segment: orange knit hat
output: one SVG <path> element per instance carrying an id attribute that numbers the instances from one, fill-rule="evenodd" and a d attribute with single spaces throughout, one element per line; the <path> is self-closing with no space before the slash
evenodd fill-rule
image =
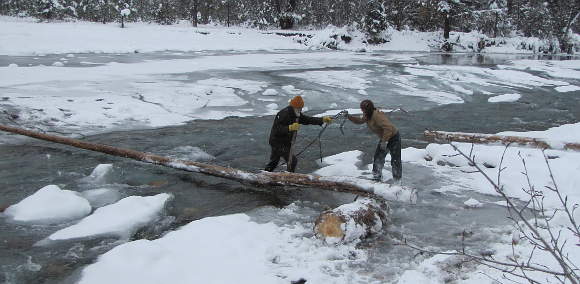
<path id="1" fill-rule="evenodd" d="M 304 106 L 304 102 L 301 96 L 296 96 L 290 100 L 290 106 L 294 107 L 295 108 L 303 108 Z"/>

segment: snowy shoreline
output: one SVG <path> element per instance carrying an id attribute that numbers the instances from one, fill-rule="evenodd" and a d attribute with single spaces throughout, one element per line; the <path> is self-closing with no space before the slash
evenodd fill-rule
<path id="1" fill-rule="evenodd" d="M 228 27 L 209 25 L 201 25 L 197 27 L 191 27 L 189 21 L 171 25 L 162 25 L 139 22 L 128 23 L 126 28 L 121 29 L 118 22 L 105 24 L 81 21 L 40 23 L 32 18 L 20 18 L 8 16 L 0 16 L 0 38 L 4 39 L 0 46 L 0 55 L 17 56 L 41 56 L 49 54 L 82 53 L 142 53 L 164 51 L 194 52 L 199 51 L 265 51 L 288 50 L 326 50 L 330 49 L 361 52 L 390 51 L 440 53 L 439 47 L 442 42 L 442 32 L 419 32 L 407 30 L 399 31 L 391 29 L 386 31 L 390 40 L 383 44 L 377 45 L 366 44 L 365 36 L 360 31 L 334 27 L 318 30 L 261 30 L 236 26 Z M 537 38 L 511 37 L 492 39 L 488 40 L 502 42 L 480 50 L 476 50 L 477 43 L 482 39 L 488 39 L 485 35 L 474 32 L 468 33 L 452 32 L 450 40 L 456 43 L 454 54 L 474 54 L 478 53 L 495 54 L 507 54 L 544 55 L 538 51 L 544 43 Z M 338 34 L 352 38 L 348 43 L 336 38 Z M 566 56 L 577 56 L 562 54 Z"/>

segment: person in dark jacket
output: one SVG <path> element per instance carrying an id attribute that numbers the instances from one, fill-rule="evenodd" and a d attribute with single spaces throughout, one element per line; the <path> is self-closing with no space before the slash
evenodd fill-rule
<path id="1" fill-rule="evenodd" d="M 285 159 L 286 162 L 288 162 L 291 146 L 293 134 L 298 131 L 301 125 L 321 125 L 324 123 L 330 123 L 333 119 L 327 116 L 322 118 L 306 116 L 300 112 L 305 104 L 301 96 L 296 96 L 290 101 L 289 106 L 279 111 L 275 118 L 270 132 L 269 143 L 271 147 L 270 162 L 266 165 L 265 170 L 271 172 L 277 167 L 281 157 Z M 292 163 L 289 169 L 290 172 L 294 172 L 297 164 L 297 159 L 294 154 L 292 157 Z"/>
<path id="2" fill-rule="evenodd" d="M 401 149 L 401 140 L 398 129 L 396 128 L 384 113 L 374 107 L 372 100 L 364 100 L 360 103 L 360 107 L 363 113 L 362 117 L 348 115 L 348 119 L 356 124 L 361 124 L 366 123 L 369 129 L 378 136 L 379 140 L 375 151 L 372 171 L 374 180 L 381 181 L 382 179 L 382 170 L 384 166 L 386 154 L 391 153 L 391 160 L 392 172 L 394 183 L 400 184 L 402 176 Z"/>

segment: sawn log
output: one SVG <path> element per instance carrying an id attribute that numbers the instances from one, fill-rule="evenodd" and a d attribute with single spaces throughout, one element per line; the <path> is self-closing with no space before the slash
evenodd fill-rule
<path id="1" fill-rule="evenodd" d="M 424 135 L 427 140 L 437 142 L 459 142 L 481 144 L 486 144 L 497 143 L 505 145 L 510 144 L 516 144 L 546 149 L 559 149 L 580 151 L 580 144 L 576 143 L 562 143 L 558 144 L 554 143 L 549 143 L 542 139 L 536 138 L 512 136 L 495 135 L 491 134 L 470 133 L 450 132 L 425 130 Z"/>
<path id="2" fill-rule="evenodd" d="M 374 183 L 350 177 L 324 177 L 312 175 L 283 172 L 274 173 L 266 172 L 253 173 L 237 169 L 204 163 L 175 159 L 148 153 L 101 144 L 92 143 L 70 138 L 46 134 L 18 128 L 0 125 L 0 130 L 13 133 L 83 149 L 107 154 L 186 171 L 224 178 L 258 186 L 296 186 L 311 187 L 334 191 L 350 193 L 385 200 L 398 200 L 415 202 L 416 194 L 414 190 L 404 188 L 396 190 L 388 191 L 388 186 L 381 183 Z"/>
<path id="3" fill-rule="evenodd" d="M 314 232 L 317 237 L 323 240 L 327 243 L 346 243 L 369 236 L 382 230 L 388 223 L 389 208 L 388 204 L 381 201 L 364 198 L 351 203 L 342 205 L 334 209 L 321 213 L 315 222 Z"/>

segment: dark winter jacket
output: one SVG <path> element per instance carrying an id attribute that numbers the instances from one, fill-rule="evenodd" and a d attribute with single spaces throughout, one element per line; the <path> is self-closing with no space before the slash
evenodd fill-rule
<path id="1" fill-rule="evenodd" d="M 296 115 L 293 108 L 289 106 L 279 111 L 274 120 L 272 128 L 270 133 L 269 144 L 274 147 L 289 147 L 291 144 L 292 136 L 292 132 L 289 131 L 288 126 L 296 121 Z M 323 125 L 323 119 L 316 117 L 310 117 L 300 113 L 298 123 L 305 125 Z"/>

